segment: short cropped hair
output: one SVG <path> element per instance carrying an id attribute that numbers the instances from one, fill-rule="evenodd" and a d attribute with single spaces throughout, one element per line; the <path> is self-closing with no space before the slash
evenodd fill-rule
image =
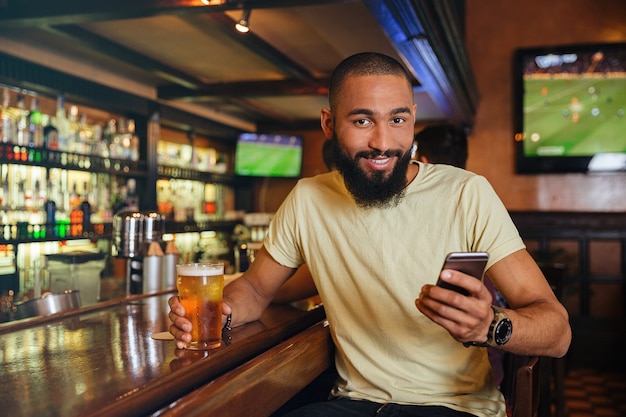
<path id="1" fill-rule="evenodd" d="M 418 155 L 426 157 L 430 163 L 451 165 L 465 169 L 468 156 L 468 149 L 467 136 L 464 129 L 451 125 L 445 125 L 440 125 L 428 126 L 416 134 L 415 139 L 418 145 Z"/>
<path id="2" fill-rule="evenodd" d="M 368 52 L 353 55 L 345 59 L 336 67 L 331 75 L 329 90 L 329 103 L 331 112 L 336 109 L 338 98 L 341 93 L 341 89 L 347 78 L 351 76 L 388 75 L 395 75 L 404 77 L 407 81 L 408 88 L 411 89 L 411 78 L 403 65 L 393 58 L 380 53 Z"/>

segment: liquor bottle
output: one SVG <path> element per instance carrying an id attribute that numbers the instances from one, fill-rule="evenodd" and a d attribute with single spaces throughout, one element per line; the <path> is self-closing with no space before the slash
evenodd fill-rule
<path id="1" fill-rule="evenodd" d="M 87 183 L 86 181 L 84 184 L 84 195 L 83 200 L 80 205 L 80 209 L 82 213 L 82 233 L 87 234 L 92 231 L 91 218 L 91 205 L 88 200 Z"/>
<path id="2" fill-rule="evenodd" d="M 92 141 L 94 136 L 92 127 L 87 123 L 87 117 L 85 113 L 81 113 L 79 117 L 79 132 L 78 136 L 79 148 L 79 153 L 84 154 L 89 154 L 91 150 Z"/>
<path id="3" fill-rule="evenodd" d="M 70 209 L 78 207 L 80 203 L 80 197 L 77 190 L 77 184 L 75 181 L 72 185 L 72 189 L 70 194 L 69 197 L 69 203 Z"/>
<path id="4" fill-rule="evenodd" d="M 45 148 L 52 150 L 59 150 L 59 138 L 58 129 L 53 124 L 57 121 L 50 118 L 48 118 L 48 122 L 45 126 L 43 130 L 44 138 L 44 144 Z"/>
<path id="5" fill-rule="evenodd" d="M 8 142 L 8 132 L 4 133 L 5 127 L 5 117 L 9 118 L 8 117 L 8 104 L 9 100 L 8 91 L 6 88 L 3 88 L 2 100 L 0 103 L 0 143 L 4 143 Z M 6 95 L 6 100 L 5 98 Z"/>
<path id="6" fill-rule="evenodd" d="M 99 181 L 101 181 L 100 192 L 100 198 L 99 211 L 101 212 L 101 216 L 104 222 L 111 222 L 113 215 L 113 211 L 110 184 L 112 183 L 107 175 L 103 174 L 99 176 Z"/>
<path id="7" fill-rule="evenodd" d="M 69 113 L 69 124 L 68 147 L 68 151 L 74 153 L 81 153 L 80 132 L 80 126 L 78 116 L 78 107 L 75 105 L 71 105 Z"/>
<path id="8" fill-rule="evenodd" d="M 68 217 L 65 211 L 59 210 L 61 211 L 57 211 L 56 215 L 55 236 L 58 236 L 60 238 L 64 238 L 70 236 L 70 225 L 71 221 Z"/>
<path id="9" fill-rule="evenodd" d="M 204 189 L 204 213 L 214 215 L 216 212 L 216 197 L 217 191 L 216 184 L 206 183 Z"/>
<path id="10" fill-rule="evenodd" d="M 41 187 L 41 183 L 39 179 L 35 180 L 34 204 L 34 208 L 39 211 L 44 209 L 44 205 L 46 200 L 46 189 Z"/>
<path id="11" fill-rule="evenodd" d="M 15 110 L 17 109 L 11 107 L 10 102 L 10 97 L 9 93 L 6 88 L 3 92 L 3 96 L 2 101 L 3 105 L 2 120 L 2 129 L 3 133 L 2 142 L 5 143 L 14 144 L 16 139 L 16 131 L 17 127 L 15 117 Z"/>
<path id="12" fill-rule="evenodd" d="M 7 143 L 16 144 L 17 140 L 17 134 L 19 115 L 18 109 L 10 105 L 11 100 L 11 96 L 8 89 L 6 87 L 3 92 L 3 113 L 2 117 L 3 131 L 3 142 Z"/>
<path id="13" fill-rule="evenodd" d="M 0 193 L 3 197 L 2 201 L 0 204 L 0 208 L 8 207 L 10 203 L 9 184 L 8 178 L 9 172 L 9 165 L 3 164 L 1 167 L 1 175 L 2 179 L 1 184 L 1 189 Z"/>
<path id="14" fill-rule="evenodd" d="M 39 99 L 35 97 L 31 100 L 31 106 L 30 111 L 28 114 L 29 136 L 28 145 L 31 147 L 41 147 L 44 141 L 43 137 L 42 114 L 39 107 Z"/>
<path id="15" fill-rule="evenodd" d="M 139 161 L 139 139 L 135 131 L 135 123 L 133 119 L 129 119 L 128 124 L 128 132 L 130 136 L 129 159 L 133 161 Z"/>
<path id="16" fill-rule="evenodd" d="M 70 196 L 69 204 L 70 206 L 70 235 L 75 237 L 82 235 L 83 218 L 83 214 L 80 205 L 81 201 L 77 191 L 77 186 L 76 182 L 74 182 Z"/>
<path id="17" fill-rule="evenodd" d="M 17 139 L 16 144 L 23 146 L 27 145 L 29 140 L 29 133 L 27 116 L 28 112 L 26 111 L 25 104 L 25 99 L 24 95 L 20 94 L 17 100 Z"/>
<path id="18" fill-rule="evenodd" d="M 5 185 L 3 179 L 3 182 L 1 186 L 0 187 L 0 213 L 4 213 L 4 207 L 6 203 Z M 0 167 L 4 168 L 4 165 L 1 165 Z M 1 232 L 0 234 L 0 239 L 1 237 Z"/>
<path id="19" fill-rule="evenodd" d="M 127 182 L 126 209 L 135 211 L 139 211 L 139 198 L 136 192 L 136 179 L 130 178 Z"/>
<path id="20" fill-rule="evenodd" d="M 16 198 L 14 204 L 15 202 L 15 208 L 20 209 L 21 209 L 25 208 L 26 204 L 25 197 L 25 181 L 20 181 L 18 182 Z"/>
<path id="21" fill-rule="evenodd" d="M 120 118 L 118 121 L 118 131 L 120 146 L 120 158 L 126 160 L 130 159 L 131 150 L 131 136 L 129 132 L 130 123 L 126 119 Z M 133 124 L 134 127 L 134 121 Z"/>
<path id="22" fill-rule="evenodd" d="M 110 119 L 107 124 L 104 134 L 104 141 L 108 144 L 109 148 L 109 154 L 110 158 L 119 159 L 121 156 L 121 151 L 120 138 L 117 132 L 117 127 L 115 119 Z"/>
<path id="23" fill-rule="evenodd" d="M 57 98 L 57 104 L 56 115 L 55 120 L 58 133 L 58 149 L 64 151 L 68 151 L 68 140 L 70 127 L 69 126 L 69 121 L 67 118 L 65 108 L 65 101 L 64 97 L 61 93 Z"/>
<path id="24" fill-rule="evenodd" d="M 126 203 L 127 189 L 126 185 L 120 185 L 117 180 L 113 180 L 110 187 L 111 191 L 110 194 L 111 198 L 111 205 L 112 213 L 114 214 L 126 208 Z"/>
<path id="25" fill-rule="evenodd" d="M 109 151 L 108 146 L 103 138 L 103 134 L 102 127 L 97 124 L 93 126 L 93 137 L 90 154 L 104 158 L 109 158 Z"/>
<path id="26" fill-rule="evenodd" d="M 24 192 L 24 207 L 27 211 L 31 211 L 33 208 L 34 203 L 34 199 L 33 190 L 29 188 L 31 187 L 26 187 L 26 185 L 23 181 L 22 183 L 24 187 L 23 194 Z"/>
<path id="27" fill-rule="evenodd" d="M 127 131 L 127 121 L 123 118 L 119 118 L 117 122 L 117 130 L 116 134 L 113 139 L 113 145 L 115 149 L 116 158 L 123 159 L 128 159 L 129 155 L 130 142 L 130 138 Z"/>
<path id="28" fill-rule="evenodd" d="M 58 235 L 55 233 L 56 215 L 56 205 L 55 201 L 51 197 L 53 187 L 51 182 L 48 182 L 48 197 L 44 203 L 45 219 L 45 228 L 47 236 L 53 236 Z"/>
<path id="29" fill-rule="evenodd" d="M 173 219 L 173 205 L 171 193 L 171 189 L 170 184 L 168 179 L 158 179 L 157 182 L 157 206 L 158 212 L 164 216 L 164 218 L 169 219 L 169 220 Z"/>

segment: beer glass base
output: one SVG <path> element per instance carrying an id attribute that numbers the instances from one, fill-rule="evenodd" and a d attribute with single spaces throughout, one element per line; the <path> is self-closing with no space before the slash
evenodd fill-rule
<path id="1" fill-rule="evenodd" d="M 204 350 L 217 348 L 221 346 L 221 341 L 215 341 L 211 342 L 196 342 L 188 343 L 185 348 L 185 349 L 190 350 Z"/>

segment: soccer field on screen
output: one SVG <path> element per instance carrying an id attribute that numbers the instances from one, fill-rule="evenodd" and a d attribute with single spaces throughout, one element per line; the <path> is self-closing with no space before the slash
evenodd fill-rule
<path id="1" fill-rule="evenodd" d="M 626 78 L 586 77 L 552 78 L 525 78 L 524 83 L 525 94 L 524 99 L 524 152 L 526 156 L 586 156 L 601 152 L 626 152 L 626 82 Z"/>
<path id="2" fill-rule="evenodd" d="M 302 149 L 297 146 L 289 146 L 282 144 L 264 144 L 256 142 L 241 142 L 235 155 L 236 159 L 237 174 L 241 175 L 264 176 L 295 177 L 300 175 L 302 153 Z"/>

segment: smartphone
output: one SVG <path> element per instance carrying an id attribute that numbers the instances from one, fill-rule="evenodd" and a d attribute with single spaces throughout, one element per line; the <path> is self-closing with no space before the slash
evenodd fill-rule
<path id="1" fill-rule="evenodd" d="M 478 279 L 482 279 L 489 256 L 488 252 L 454 252 L 447 255 L 442 269 L 451 269 L 459 271 L 472 276 Z M 452 290 L 467 296 L 469 294 L 465 289 L 448 283 L 438 279 L 437 284 L 440 287 Z"/>

